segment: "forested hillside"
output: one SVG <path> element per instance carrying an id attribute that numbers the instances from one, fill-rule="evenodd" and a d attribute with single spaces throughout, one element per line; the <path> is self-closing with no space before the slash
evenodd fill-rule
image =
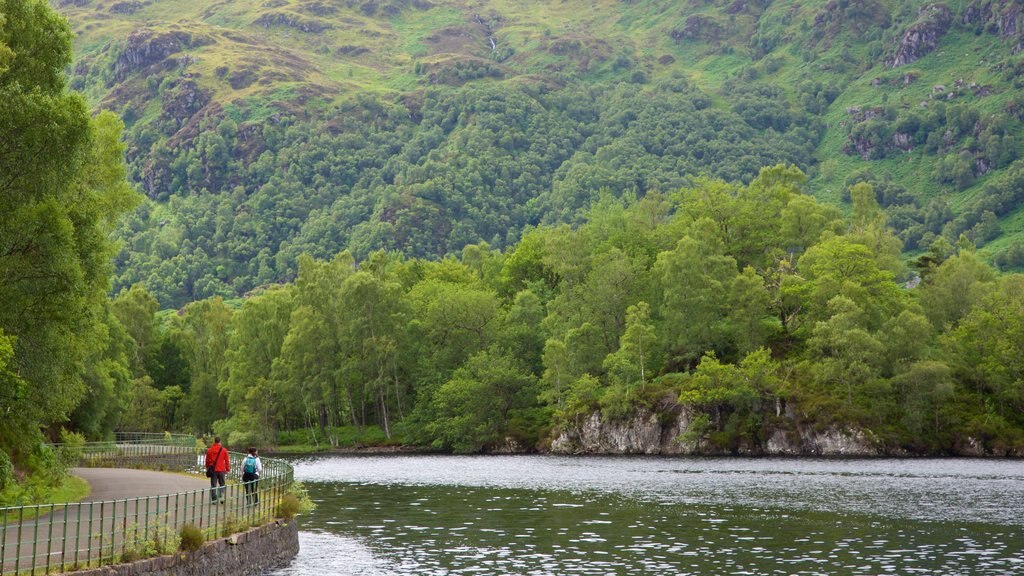
<path id="1" fill-rule="evenodd" d="M 530 225 L 582 222 L 582 214 L 604 191 L 615 197 L 674 192 L 700 174 L 748 184 L 763 166 L 789 162 L 810 175 L 808 192 L 847 211 L 850 185 L 871 183 L 906 251 L 917 256 L 941 236 L 954 244 L 962 232 L 979 247 L 979 256 L 1005 270 L 1023 265 L 1020 167 L 1024 23 L 1020 3 L 1007 0 L 945 2 L 737 0 L 465 3 L 457 0 L 244 0 L 207 4 L 175 0 L 58 0 L 75 31 L 78 54 L 69 78 L 96 106 L 124 116 L 130 177 L 150 198 L 121 229 L 115 291 L 142 282 L 165 308 L 217 295 L 230 298 L 271 283 L 296 278 L 299 254 L 327 258 L 346 248 L 360 260 L 379 248 L 413 257 L 437 258 L 483 240 L 498 249 L 511 248 Z"/>

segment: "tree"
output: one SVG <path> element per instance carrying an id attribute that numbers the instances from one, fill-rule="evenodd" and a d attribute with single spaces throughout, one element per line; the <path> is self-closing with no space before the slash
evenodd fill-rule
<path id="1" fill-rule="evenodd" d="M 909 437 L 914 444 L 926 444 L 929 437 L 944 443 L 948 442 L 952 431 L 944 426 L 944 409 L 953 397 L 955 391 L 952 371 L 946 363 L 932 360 L 923 360 L 912 364 L 892 379 L 892 387 L 901 399 L 902 411 L 901 424 L 909 433 Z"/>
<path id="2" fill-rule="evenodd" d="M 977 254 L 971 250 L 963 250 L 958 254 L 946 259 L 926 277 L 919 289 L 918 296 L 926 315 L 936 329 L 943 330 L 955 327 L 994 286 L 995 274 L 993 270 L 978 259 Z"/>
<path id="3" fill-rule="evenodd" d="M 793 282 L 783 288 L 802 298 L 812 318 L 819 320 L 827 318 L 829 302 L 836 296 L 842 296 L 853 302 L 864 314 L 869 328 L 875 329 L 885 320 L 899 313 L 905 305 L 905 293 L 901 292 L 890 271 L 881 269 L 871 249 L 844 236 L 833 236 L 808 249 L 798 262 L 798 270 L 802 275 L 802 280 Z"/>
<path id="4" fill-rule="evenodd" d="M 604 361 L 604 367 L 612 385 L 625 387 L 627 395 L 634 386 L 643 389 L 648 381 L 655 375 L 656 357 L 657 352 L 655 330 L 650 321 L 650 306 L 645 302 L 640 302 L 635 305 L 629 306 L 626 312 L 626 329 L 621 337 L 618 350 L 606 357 Z"/>
<path id="5" fill-rule="evenodd" d="M 138 378 L 144 374 L 146 358 L 155 353 L 158 337 L 155 314 L 159 309 L 159 302 L 147 292 L 141 284 L 136 284 L 129 289 L 121 292 L 113 301 L 113 311 L 119 321 L 132 339 L 134 344 L 131 356 L 131 364 L 133 375 Z"/>
<path id="6" fill-rule="evenodd" d="M 817 383 L 836 396 L 842 398 L 849 415 L 854 414 L 855 400 L 860 400 L 864 389 L 880 376 L 880 365 L 883 359 L 883 344 L 865 328 L 869 320 L 863 310 L 852 300 L 844 296 L 835 296 L 827 305 L 828 318 L 816 323 L 807 344 L 812 362 L 810 370 Z"/>
<path id="7" fill-rule="evenodd" d="M 765 286 L 764 280 L 753 268 L 748 266 L 734 278 L 730 288 L 729 324 L 733 342 L 741 356 L 752 352 L 763 345 L 774 328 L 773 319 L 769 314 L 770 296 Z"/>
<path id="8" fill-rule="evenodd" d="M 962 319 L 959 326 L 950 333 L 948 343 L 956 361 L 955 366 L 963 381 L 971 383 L 980 393 L 992 399 L 992 411 L 1011 422 L 1022 423 L 1024 411 L 1024 275 L 1012 275 L 1001 279 L 991 293 L 982 297 L 978 304 Z"/>
<path id="9" fill-rule="evenodd" d="M 273 442 L 285 408 L 282 404 L 285 391 L 279 389 L 279 359 L 284 341 L 290 327 L 290 319 L 294 306 L 293 289 L 270 289 L 260 296 L 247 300 L 233 318 L 230 346 L 226 354 L 228 379 L 219 383 L 219 390 L 226 398 L 232 416 L 218 431 L 230 445 L 239 446 Z"/>
<path id="10" fill-rule="evenodd" d="M 536 403 L 535 378 L 521 368 L 515 360 L 493 349 L 477 353 L 432 395 L 431 402 L 435 419 L 426 426 L 436 448 L 447 448 L 460 453 L 476 452 L 485 447 L 498 445 L 504 437 L 512 410 L 527 408 Z"/>
<path id="11" fill-rule="evenodd" d="M 679 402 L 695 407 L 708 417 L 694 419 L 695 425 L 690 435 L 699 441 L 704 440 L 710 441 L 713 446 L 736 453 L 743 445 L 756 450 L 762 448 L 765 418 L 768 396 L 775 393 L 779 386 L 777 374 L 778 367 L 766 350 L 761 349 L 746 356 L 739 365 L 723 364 L 712 353 L 703 356 L 695 371 L 684 383 L 680 395 Z"/>
<path id="12" fill-rule="evenodd" d="M 19 465 L 41 437 L 38 430 L 66 421 L 93 385 L 106 386 L 119 370 L 112 363 L 91 372 L 87 363 L 100 358 L 115 364 L 119 361 L 106 336 L 109 319 L 104 309 L 113 252 L 109 236 L 116 218 L 134 205 L 137 199 L 125 182 L 120 122 L 108 112 L 91 119 L 83 98 L 65 90 L 65 69 L 70 63 L 72 34 L 66 22 L 40 0 L 3 0 L 0 4 L 0 284 L 0 343 L 5 351 L 0 353 L 0 403 L 0 452 L 6 452 Z"/>
<path id="13" fill-rule="evenodd" d="M 181 329 L 184 340 L 192 378 L 187 403 L 187 408 L 192 429 L 198 433 L 213 431 L 215 422 L 228 416 L 226 397 L 220 392 L 219 384 L 227 379 L 228 373 L 227 352 L 230 340 L 232 312 L 220 297 L 191 304 L 186 308 L 181 320 Z"/>
<path id="14" fill-rule="evenodd" d="M 680 239 L 674 250 L 660 254 L 653 270 L 662 295 L 659 311 L 663 319 L 664 345 L 672 357 L 685 363 L 695 362 L 707 351 L 721 349 L 725 333 L 723 320 L 728 314 L 729 289 L 737 272 L 735 259 L 723 253 L 721 244 L 717 242 L 714 236 L 702 235 L 699 240 L 688 236 Z"/>

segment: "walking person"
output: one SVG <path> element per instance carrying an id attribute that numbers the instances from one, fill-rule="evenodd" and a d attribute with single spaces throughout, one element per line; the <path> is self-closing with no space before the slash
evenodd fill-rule
<path id="1" fill-rule="evenodd" d="M 207 450 L 206 457 L 207 476 L 210 478 L 211 486 L 211 501 L 214 503 L 226 501 L 226 490 L 225 486 L 226 480 L 226 475 L 230 470 L 230 459 L 228 453 L 221 444 L 221 440 L 219 436 L 214 438 L 214 444 Z"/>
<path id="2" fill-rule="evenodd" d="M 245 494 L 246 504 L 258 504 L 259 500 L 258 487 L 258 481 L 263 469 L 262 463 L 255 448 L 251 446 L 248 450 L 248 454 L 243 461 L 242 478 Z"/>

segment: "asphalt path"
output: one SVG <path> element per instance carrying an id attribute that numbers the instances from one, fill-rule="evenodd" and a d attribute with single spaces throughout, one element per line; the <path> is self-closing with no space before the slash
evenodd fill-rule
<path id="1" fill-rule="evenodd" d="M 209 507 L 208 500 L 209 479 L 176 473 L 132 469 L 74 468 L 72 474 L 86 480 L 90 486 L 90 494 L 78 504 L 60 505 L 37 518 L 24 520 L 19 528 L 17 518 L 7 518 L 7 525 L 0 525 L 3 552 L 2 573 L 14 572 L 15 558 L 19 558 L 20 569 L 24 570 L 36 557 L 36 566 L 54 565 L 71 564 L 75 557 L 83 559 L 88 556 L 88 550 L 97 548 L 101 536 L 109 543 L 113 534 L 113 548 L 118 550 L 122 531 L 128 525 L 144 525 L 147 517 L 153 522 L 160 521 L 174 525 L 178 524 L 174 509 L 179 506 L 186 508 Z M 172 497 L 118 503 L 116 508 L 112 501 L 166 495 Z M 183 496 L 204 488 L 208 490 L 198 495 Z M 74 530 L 77 521 L 79 528 L 77 535 Z M 66 512 L 70 522 L 64 522 Z"/>
<path id="2" fill-rule="evenodd" d="M 97 468 L 74 468 L 72 474 L 87 481 L 90 486 L 90 494 L 82 502 L 92 502 L 188 492 L 210 487 L 208 479 L 182 474 L 144 470 Z"/>

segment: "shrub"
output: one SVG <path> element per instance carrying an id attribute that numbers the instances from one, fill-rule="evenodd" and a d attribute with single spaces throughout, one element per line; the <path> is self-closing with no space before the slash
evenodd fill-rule
<path id="1" fill-rule="evenodd" d="M 179 534 L 180 538 L 180 550 L 192 552 L 199 550 L 203 545 L 205 541 L 205 537 L 201 529 L 192 524 L 185 524 L 181 529 Z"/>
<path id="2" fill-rule="evenodd" d="M 0 491 L 4 490 L 9 484 L 13 484 L 14 477 L 13 472 L 13 465 L 7 453 L 0 449 Z"/>
<path id="3" fill-rule="evenodd" d="M 225 520 L 221 533 L 222 536 L 228 536 L 245 531 L 248 527 L 247 522 L 243 519 L 238 518 L 233 515 L 229 515 Z"/>
<path id="4" fill-rule="evenodd" d="M 129 527 L 124 536 L 123 548 L 120 560 L 122 562 L 131 562 L 142 559 L 169 554 L 180 547 L 180 538 L 167 524 L 169 518 L 165 517 L 149 522 L 145 530 L 134 524 Z"/>
<path id="5" fill-rule="evenodd" d="M 289 520 L 293 518 L 300 512 L 301 506 L 298 498 L 292 494 L 285 494 L 279 503 L 276 510 L 276 516 Z"/>

